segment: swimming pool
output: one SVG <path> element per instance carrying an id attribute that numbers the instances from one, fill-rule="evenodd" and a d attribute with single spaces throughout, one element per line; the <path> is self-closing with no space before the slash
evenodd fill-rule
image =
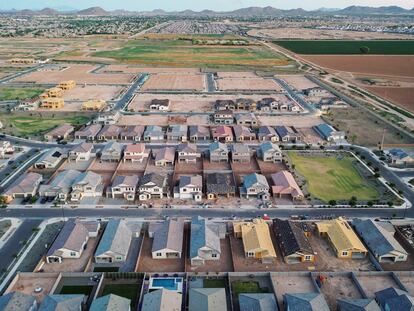
<path id="1" fill-rule="evenodd" d="M 165 278 L 151 278 L 149 288 L 152 289 L 159 289 L 163 288 L 168 289 L 173 291 L 182 292 L 183 282 L 183 278 L 163 277 Z"/>

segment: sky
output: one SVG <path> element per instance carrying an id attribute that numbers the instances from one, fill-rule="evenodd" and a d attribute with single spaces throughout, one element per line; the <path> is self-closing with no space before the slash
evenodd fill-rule
<path id="1" fill-rule="evenodd" d="M 283 9 L 302 8 L 310 10 L 323 7 L 332 8 L 343 8 L 351 5 L 372 6 L 380 6 L 397 5 L 402 7 L 411 9 L 414 5 L 413 0 L 207 0 L 121 0 L 72 0 L 67 2 L 60 0 L 22 0 L 14 1 L 0 0 L 0 10 L 15 8 L 16 9 L 40 9 L 45 7 L 49 7 L 61 9 L 81 9 L 93 6 L 100 6 L 107 10 L 120 9 L 139 11 L 158 9 L 162 9 L 172 11 L 189 9 L 196 10 L 210 9 L 218 11 L 225 11 L 252 6 L 271 6 Z"/>

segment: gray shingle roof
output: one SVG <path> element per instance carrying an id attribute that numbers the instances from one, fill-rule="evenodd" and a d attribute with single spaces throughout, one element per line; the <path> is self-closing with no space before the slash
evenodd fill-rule
<path id="1" fill-rule="evenodd" d="M 0 297 L 0 310 L 3 311 L 28 311 L 33 305 L 35 301 L 35 297 L 25 294 L 21 292 L 10 292 Z"/>
<path id="2" fill-rule="evenodd" d="M 338 299 L 337 302 L 338 309 L 342 311 L 381 311 L 380 307 L 378 305 L 375 301 L 374 299 Z"/>
<path id="3" fill-rule="evenodd" d="M 208 247 L 220 253 L 221 253 L 220 240 L 218 229 L 216 225 L 208 222 L 205 218 L 199 217 L 193 217 L 191 223 L 190 251 L 190 258 L 196 258 L 199 254 L 199 249 L 202 247 Z"/>
<path id="4" fill-rule="evenodd" d="M 94 256 L 99 256 L 109 251 L 126 256 L 128 252 L 129 248 L 130 241 L 132 236 L 132 233 L 126 225 L 124 221 L 119 219 L 111 219 L 106 226 L 104 233 L 100 241 Z"/>
<path id="5" fill-rule="evenodd" d="M 232 174 L 230 173 L 214 173 L 210 174 L 206 174 L 206 188 L 207 194 L 213 193 L 216 194 L 221 195 L 225 195 L 229 193 L 235 193 L 235 188 L 236 190 L 234 179 Z"/>
<path id="6" fill-rule="evenodd" d="M 184 223 L 182 219 L 175 220 L 171 219 L 166 221 L 159 225 L 157 229 L 154 233 L 154 238 L 152 248 L 152 253 L 160 250 L 167 249 L 173 250 L 177 252 L 182 252 L 183 239 L 184 231 Z"/>
<path id="7" fill-rule="evenodd" d="M 254 173 L 252 174 L 250 174 L 244 177 L 243 181 L 243 185 L 247 188 L 249 188 L 256 184 L 257 183 L 268 187 L 269 189 L 269 186 L 265 176 L 260 174 Z"/>
<path id="8" fill-rule="evenodd" d="M 288 220 L 275 219 L 273 222 L 273 228 L 280 248 L 283 256 L 287 256 L 300 252 L 304 254 L 313 254 L 313 250 L 308 239 L 305 235 L 302 229 L 294 223 Z"/>
<path id="9" fill-rule="evenodd" d="M 189 311 L 227 311 L 227 307 L 226 292 L 224 288 L 192 288 L 189 292 Z"/>
<path id="10" fill-rule="evenodd" d="M 90 311 L 125 311 L 129 310 L 131 301 L 129 299 L 115 295 L 116 294 L 108 294 L 110 295 L 103 296 L 98 298 L 93 301 L 89 310 Z"/>
<path id="11" fill-rule="evenodd" d="M 290 311 L 330 311 L 326 301 L 323 295 L 319 293 L 295 293 L 291 294 L 284 294 L 284 300 L 286 304 Z"/>
<path id="12" fill-rule="evenodd" d="M 251 293 L 247 294 L 241 293 L 243 294 L 239 294 L 239 299 L 240 311 L 278 311 L 278 308 L 274 294 L 268 293 Z"/>

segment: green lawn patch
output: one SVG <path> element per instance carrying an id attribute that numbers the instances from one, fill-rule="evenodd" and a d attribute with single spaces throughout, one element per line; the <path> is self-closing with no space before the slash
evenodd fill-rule
<path id="1" fill-rule="evenodd" d="M 279 41 L 274 41 L 274 43 L 294 52 L 300 54 L 335 54 L 339 55 L 356 54 L 402 55 L 414 55 L 414 40 L 373 40 L 359 41 L 355 40 L 351 41 L 343 40 L 277 40 Z M 362 51 L 365 47 L 368 48 L 365 53 Z"/>
<path id="2" fill-rule="evenodd" d="M 37 96 L 38 96 L 44 92 L 44 89 L 36 88 L 19 88 L 4 87 L 0 88 L 0 101 L 11 100 L 23 100 L 33 98 Z"/>
<path id="3" fill-rule="evenodd" d="M 369 201 L 379 199 L 380 195 L 376 188 L 369 183 L 356 169 L 355 164 L 357 160 L 349 156 L 338 157 L 332 156 L 315 156 L 311 155 L 307 156 L 300 155 L 295 152 L 289 152 L 288 155 L 298 173 L 306 179 L 308 192 L 315 198 L 319 199 L 325 202 L 332 200 L 340 201 L 341 200 L 348 200 L 354 196 L 359 200 Z"/>
<path id="4" fill-rule="evenodd" d="M 232 289 L 237 298 L 239 294 L 244 293 L 269 293 L 269 289 L 267 288 L 261 288 L 258 282 L 252 281 L 236 281 L 232 283 Z"/>
<path id="5" fill-rule="evenodd" d="M 69 286 L 63 286 L 60 292 L 60 294 L 82 294 L 88 296 L 91 294 L 93 287 L 94 286 L 83 285 L 85 286 L 77 286 L 75 285 L 71 286 L 67 285 Z"/>
<path id="6" fill-rule="evenodd" d="M 205 279 L 204 278 L 203 283 L 204 288 L 224 288 L 226 287 L 226 283 L 225 279 Z"/>
<path id="7" fill-rule="evenodd" d="M 93 271 L 96 272 L 118 272 L 119 270 L 119 268 L 117 267 L 95 267 Z"/>
<path id="8" fill-rule="evenodd" d="M 131 300 L 131 307 L 133 308 L 137 304 L 139 299 L 140 285 L 136 284 L 109 284 L 105 286 L 103 290 L 102 295 L 103 296 L 110 294 L 114 294 Z"/>

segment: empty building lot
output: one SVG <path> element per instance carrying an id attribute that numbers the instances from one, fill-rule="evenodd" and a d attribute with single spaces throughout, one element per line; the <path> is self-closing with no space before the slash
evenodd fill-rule
<path id="1" fill-rule="evenodd" d="M 391 287 L 400 288 L 392 276 L 391 273 L 385 273 L 381 274 L 377 273 L 375 274 L 357 274 L 357 279 L 362 287 L 368 298 L 375 298 L 375 293 L 381 290 Z"/>
<path id="2" fill-rule="evenodd" d="M 267 79 L 256 77 L 258 78 L 222 78 L 216 80 L 219 91 L 276 91 L 278 92 L 282 91 L 281 86 L 271 79 Z"/>
<path id="3" fill-rule="evenodd" d="M 310 88 L 318 87 L 319 86 L 304 76 L 302 75 L 280 75 L 282 76 L 278 76 L 278 77 L 286 82 L 293 88 L 299 91 L 301 91 Z"/>
<path id="4" fill-rule="evenodd" d="M 119 97 L 124 90 L 124 88 L 119 86 L 110 86 L 88 85 L 79 85 L 71 90 L 65 91 L 63 98 L 67 101 L 86 101 L 92 99 L 98 99 L 107 101 L 114 100 Z"/>
<path id="5" fill-rule="evenodd" d="M 200 73 L 200 68 L 175 68 L 169 67 L 165 68 L 159 67 L 145 67 L 129 65 L 115 64 L 111 64 L 113 65 L 107 65 L 97 72 L 104 73 L 125 73 L 136 74 L 140 73 L 159 74 L 163 73 L 166 74 L 196 74 Z"/>
<path id="6" fill-rule="evenodd" d="M 407 272 L 397 272 L 396 274 L 401 282 L 405 287 L 410 295 L 414 295 L 414 273 L 411 271 Z"/>
<path id="7" fill-rule="evenodd" d="M 244 72 L 238 71 L 234 71 L 232 72 L 217 72 L 217 77 L 220 78 L 248 78 L 252 79 L 257 78 L 259 77 L 253 72 L 248 72 L 250 71 Z"/>
<path id="8" fill-rule="evenodd" d="M 161 74 L 152 74 L 148 80 L 144 84 L 140 90 L 147 91 L 167 90 L 198 91 L 205 91 L 205 76 L 201 74 L 186 74 L 165 73 Z"/>

